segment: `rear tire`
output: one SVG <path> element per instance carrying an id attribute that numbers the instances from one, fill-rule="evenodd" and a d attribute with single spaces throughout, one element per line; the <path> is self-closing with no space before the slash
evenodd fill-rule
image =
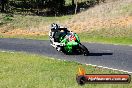
<path id="1" fill-rule="evenodd" d="M 89 51 L 88 50 L 84 45 L 80 44 L 79 45 L 81 52 L 85 55 L 83 56 L 88 56 L 89 55 Z"/>

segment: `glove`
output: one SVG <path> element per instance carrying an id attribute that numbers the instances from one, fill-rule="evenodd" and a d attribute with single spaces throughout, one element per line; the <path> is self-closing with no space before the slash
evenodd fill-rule
<path id="1" fill-rule="evenodd" d="M 53 42 L 53 45 L 58 46 L 65 46 L 65 43 L 63 43 Z"/>
<path id="2" fill-rule="evenodd" d="M 60 46 L 65 46 L 65 43 L 60 43 Z"/>

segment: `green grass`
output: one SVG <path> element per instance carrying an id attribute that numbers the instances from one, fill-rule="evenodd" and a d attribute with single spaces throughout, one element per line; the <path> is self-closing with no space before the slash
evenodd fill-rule
<path id="1" fill-rule="evenodd" d="M 34 54 L 28 54 L 20 52 L 0 52 L 0 88 L 83 88 L 107 88 L 130 88 L 132 87 L 132 83 L 128 84 L 88 84 L 83 86 L 79 86 L 76 82 L 76 76 L 78 68 L 78 63 L 66 61 L 62 61 L 47 57 Z M 91 66 L 87 66 L 83 65 L 83 66 L 89 74 L 95 73 L 96 74 L 103 74 L 101 73 L 108 74 L 122 74 L 123 72 L 114 71 L 105 69 L 97 68 Z"/>
<path id="2" fill-rule="evenodd" d="M 126 13 L 130 16 L 132 16 L 132 11 L 131 7 L 132 9 L 132 4 L 130 3 L 126 5 L 123 5 L 121 8 L 122 11 L 121 12 L 122 14 L 126 14 Z"/>
<path id="3" fill-rule="evenodd" d="M 123 28 L 125 29 L 119 28 L 115 28 L 111 29 L 113 28 L 107 29 L 101 29 L 88 32 L 82 33 L 79 34 L 79 36 L 82 42 L 95 42 L 100 43 L 119 44 L 132 45 L 132 34 L 131 36 L 132 32 L 131 28 L 132 28 L 132 27 L 129 28 Z"/>
<path id="4" fill-rule="evenodd" d="M 82 42 L 86 42 L 99 43 L 111 44 L 115 44 L 126 45 L 132 45 L 132 38 L 124 37 L 110 37 L 112 38 L 108 37 L 96 36 L 94 36 L 80 35 L 80 38 Z"/>
<path id="5" fill-rule="evenodd" d="M 49 39 L 48 35 L 43 35 L 45 36 L 39 35 L 15 35 L 11 36 L 5 35 L 7 36 L 3 35 L 0 35 L 0 38 L 17 38 L 24 39 L 28 39 L 41 40 L 49 40 Z"/>

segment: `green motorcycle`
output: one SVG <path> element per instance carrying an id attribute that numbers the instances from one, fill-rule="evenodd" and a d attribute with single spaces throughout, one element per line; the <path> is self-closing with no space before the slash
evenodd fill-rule
<path id="1" fill-rule="evenodd" d="M 60 34 L 58 40 L 58 44 L 53 45 L 55 44 L 51 44 L 53 47 L 57 49 L 59 47 L 61 49 L 60 51 L 68 55 L 71 54 L 83 54 L 85 56 L 89 55 L 89 51 L 88 50 L 85 46 L 80 43 L 80 41 L 79 37 L 76 33 L 70 32 L 67 33 L 67 34 L 63 32 L 61 33 Z M 57 45 L 58 47 L 56 47 Z"/>

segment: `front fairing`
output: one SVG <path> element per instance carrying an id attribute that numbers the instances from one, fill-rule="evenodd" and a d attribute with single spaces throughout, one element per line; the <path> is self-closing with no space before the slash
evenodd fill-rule
<path id="1" fill-rule="evenodd" d="M 76 42 L 80 43 L 80 41 L 79 37 L 75 32 L 74 35 L 76 38 Z"/>
<path id="2" fill-rule="evenodd" d="M 68 38 L 64 38 L 61 42 L 61 43 L 65 43 L 66 45 L 65 44 L 64 48 L 67 52 L 72 53 L 73 47 L 77 47 L 80 42 L 80 40 L 77 34 L 74 34 L 74 36 L 76 39 L 75 40 L 71 40 Z M 70 36 L 70 35 L 69 34 L 69 36 Z"/>
<path id="3" fill-rule="evenodd" d="M 78 43 L 74 41 L 71 41 L 66 44 L 68 46 L 74 46 L 78 45 Z"/>
<path id="4" fill-rule="evenodd" d="M 72 53 L 73 47 L 79 46 L 78 45 L 78 43 L 74 41 L 71 41 L 67 43 L 64 47 L 64 48 L 68 53 Z"/>

